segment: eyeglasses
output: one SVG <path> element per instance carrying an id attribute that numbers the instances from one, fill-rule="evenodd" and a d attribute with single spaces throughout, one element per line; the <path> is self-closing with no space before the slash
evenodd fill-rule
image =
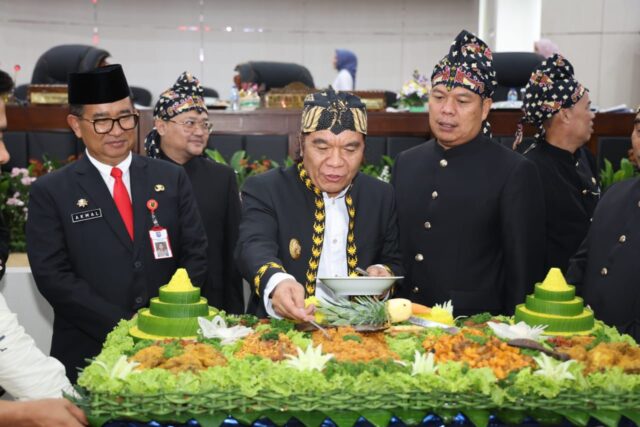
<path id="1" fill-rule="evenodd" d="M 180 122 L 170 119 L 166 121 L 168 121 L 183 126 L 184 129 L 190 132 L 196 131 L 196 127 L 198 127 L 204 131 L 204 132 L 211 133 L 213 129 L 213 124 L 210 122 L 205 120 L 203 121 L 199 121 L 188 119 L 184 121 Z"/>
<path id="2" fill-rule="evenodd" d="M 93 124 L 94 131 L 98 134 L 106 134 L 112 131 L 115 122 L 117 122 L 121 129 L 125 131 L 134 129 L 137 125 L 139 120 L 139 113 L 134 113 L 115 118 L 102 118 L 93 120 L 87 119 L 81 116 L 77 116 L 78 118 Z"/>

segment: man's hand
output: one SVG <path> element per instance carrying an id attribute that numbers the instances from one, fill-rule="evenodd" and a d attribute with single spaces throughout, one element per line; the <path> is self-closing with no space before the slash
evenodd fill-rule
<path id="1" fill-rule="evenodd" d="M 313 312 L 315 307 L 311 306 L 305 308 L 304 299 L 304 286 L 294 280 L 286 279 L 277 284 L 271 295 L 271 301 L 275 312 L 282 317 L 294 320 L 309 321 L 314 319 Z"/>
<path id="2" fill-rule="evenodd" d="M 371 265 L 373 266 L 369 266 L 366 270 L 369 275 L 369 276 L 378 277 L 390 277 L 391 275 L 388 270 L 378 265 Z"/>
<path id="3" fill-rule="evenodd" d="M 371 265 L 366 270 L 370 277 L 390 277 L 391 275 L 388 270 L 383 267 L 379 265 Z M 390 289 L 377 297 L 379 300 L 383 300 L 389 297 L 392 289 L 391 287 Z"/>
<path id="4" fill-rule="evenodd" d="M 81 410 L 66 399 L 46 399 L 23 402 L 3 402 L 0 406 L 0 426 L 25 427 L 44 427 L 48 426 L 57 427 L 81 427 L 89 424 L 85 415 Z"/>

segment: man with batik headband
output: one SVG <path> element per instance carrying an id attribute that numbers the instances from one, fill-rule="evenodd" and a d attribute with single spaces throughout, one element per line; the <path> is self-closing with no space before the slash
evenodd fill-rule
<path id="1" fill-rule="evenodd" d="M 86 145 L 86 151 L 80 159 L 39 179 L 32 185 L 29 201 L 29 215 L 26 226 L 28 258 L 37 287 L 53 308 L 55 314 L 51 347 L 51 355 L 59 359 L 65 366 L 68 377 L 73 381 L 88 359 L 98 355 L 107 335 L 121 319 L 130 319 L 158 293 L 158 288 L 168 282 L 178 267 L 186 268 L 194 284 L 203 285 L 207 274 L 206 253 L 206 239 L 190 184 L 183 169 L 173 164 L 132 154 L 131 150 L 136 141 L 138 116 L 130 97 L 130 91 L 121 65 L 111 65 L 86 72 L 70 74 L 68 84 L 70 109 L 67 122 L 75 134 Z M 158 251 L 158 243 L 163 243 L 167 251 Z"/>
<path id="2" fill-rule="evenodd" d="M 606 191 L 594 212 L 592 222 L 585 239 L 569 263 L 567 281 L 575 285 L 577 291 L 591 307 L 598 319 L 616 327 L 621 332 L 631 335 L 636 341 L 640 342 L 640 287 L 637 280 L 640 275 L 640 264 L 637 257 L 640 252 L 640 177 L 618 183 Z M 637 156 L 640 152 L 640 108 L 638 108 L 631 135 L 632 144 Z"/>
<path id="3" fill-rule="evenodd" d="M 234 171 L 229 167 L 215 162 L 203 156 L 212 128 L 204 101 L 202 89 L 198 80 L 189 73 L 183 72 L 173 86 L 162 93 L 154 109 L 155 127 L 145 139 L 145 149 L 148 156 L 165 160 L 182 166 L 186 172 L 193 187 L 195 197 L 207 236 L 208 277 L 206 282 L 202 287 L 202 293 L 208 300 L 210 304 L 233 314 L 244 314 L 244 300 L 242 290 L 242 281 L 233 259 L 233 251 L 237 240 L 240 215 L 240 200 Z"/>
<path id="4" fill-rule="evenodd" d="M 533 72 L 526 88 L 523 106 L 524 115 L 523 120 L 536 126 L 538 130 L 535 141 L 525 152 L 525 156 L 536 164 L 542 182 L 546 208 L 546 247 L 545 268 L 557 267 L 566 272 L 569 259 L 575 252 L 586 235 L 600 194 L 595 172 L 595 159 L 584 146 L 592 135 L 594 114 L 590 110 L 589 91 L 575 79 L 572 64 L 558 53 L 539 64 Z M 515 144 L 522 140 L 522 127 L 520 124 Z"/>
<path id="5" fill-rule="evenodd" d="M 400 294 L 414 301 L 430 305 L 452 300 L 456 315 L 471 315 L 479 312 L 512 313 L 516 304 L 521 303 L 535 282 L 543 277 L 544 208 L 541 187 L 535 166 L 520 155 L 490 140 L 487 120 L 496 84 L 491 52 L 484 41 L 463 30 L 454 41 L 448 54 L 436 65 L 432 75 L 432 89 L 429 100 L 429 124 L 435 138 L 400 154 L 394 166 L 392 181 L 396 191 L 401 246 L 406 274 Z"/>
<path id="6" fill-rule="evenodd" d="M 367 121 L 365 107 L 359 98 L 346 92 L 337 93 L 330 89 L 324 92 L 310 95 L 306 98 L 301 123 L 300 152 L 301 160 L 289 168 L 273 170 L 247 180 L 242 192 L 243 212 L 236 258 L 243 276 L 254 286 L 255 296 L 251 305 L 257 314 L 305 320 L 313 319 L 313 306 L 304 309 L 304 297 L 315 295 L 322 299 L 330 297 L 328 291 L 316 282 L 318 277 L 344 277 L 354 275 L 356 267 L 365 267 L 369 274 L 378 276 L 401 275 L 401 260 L 397 245 L 397 227 L 393 191 L 390 185 L 358 172 L 363 159 Z"/>

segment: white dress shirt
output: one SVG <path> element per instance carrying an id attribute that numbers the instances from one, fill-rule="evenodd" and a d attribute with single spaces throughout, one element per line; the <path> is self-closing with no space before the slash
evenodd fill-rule
<path id="1" fill-rule="evenodd" d="M 348 273 L 346 251 L 349 217 L 345 199 L 346 193 L 351 186 L 347 186 L 338 196 L 332 198 L 322 192 L 325 206 L 325 226 L 322 250 L 318 267 L 317 278 L 324 277 L 347 277 Z M 270 297 L 271 293 L 279 283 L 286 279 L 296 280 L 291 274 L 279 272 L 272 275 L 266 285 L 263 297 L 264 304 L 268 315 L 277 318 L 281 318 L 274 311 Z M 321 282 L 316 281 L 316 296 L 322 300 L 331 300 L 335 298 L 331 290 L 327 289 Z"/>
<path id="2" fill-rule="evenodd" d="M 33 339 L 25 332 L 23 327 L 19 325 L 16 314 L 10 311 L 3 296 L 0 293 L 0 336 L 4 337 L 0 341 L 0 385 L 17 400 L 29 400 L 62 397 L 62 391 L 70 393 L 73 389 L 66 375 L 64 366 L 56 359 L 45 355 L 37 348 Z"/>
<path id="3" fill-rule="evenodd" d="M 113 166 L 102 163 L 91 156 L 87 149 L 85 152 L 87 157 L 90 161 L 98 170 L 109 190 L 111 195 L 113 195 L 115 180 L 111 175 L 111 173 Z M 131 198 L 130 171 L 130 167 L 132 160 L 132 155 L 130 151 L 129 154 L 122 162 L 115 166 L 119 168 L 122 172 L 122 179 L 128 193 L 130 200 Z"/>

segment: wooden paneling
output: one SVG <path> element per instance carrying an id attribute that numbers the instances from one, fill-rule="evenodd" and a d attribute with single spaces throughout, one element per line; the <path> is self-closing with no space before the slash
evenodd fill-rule
<path id="1" fill-rule="evenodd" d="M 280 110 L 260 110 L 249 112 L 231 112 L 214 110 L 209 113 L 210 119 L 214 124 L 214 139 L 216 134 L 269 135 L 287 135 L 289 140 L 289 151 L 292 156 L 296 151 L 299 131 L 300 111 Z M 46 131 L 67 129 L 66 118 L 68 111 L 67 106 L 33 106 L 23 107 L 8 105 L 7 109 L 8 131 Z M 428 119 L 428 113 L 400 113 L 372 112 L 368 115 L 369 136 L 416 136 L 430 138 Z M 588 146 L 595 154 L 597 150 L 597 138 L 603 136 L 628 136 L 631 132 L 635 114 L 613 114 L 597 114 L 594 123 L 594 132 Z M 514 134 L 521 116 L 519 111 L 512 110 L 508 111 L 492 111 L 489 117 L 494 136 L 510 136 Z M 136 149 L 139 151 L 146 135 L 153 126 L 152 110 L 148 109 L 140 111 L 139 142 Z M 532 136 L 535 132 L 535 128 L 525 125 L 525 136 Z"/>

